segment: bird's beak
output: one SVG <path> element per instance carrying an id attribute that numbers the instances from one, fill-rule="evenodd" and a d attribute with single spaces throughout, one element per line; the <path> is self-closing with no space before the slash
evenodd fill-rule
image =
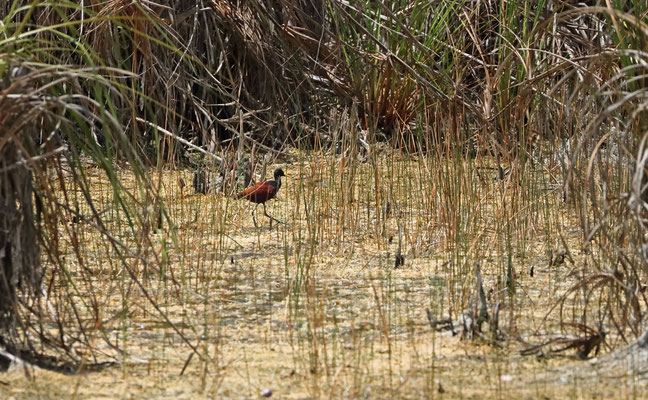
<path id="1" fill-rule="evenodd" d="M 284 173 L 284 177 L 289 178 L 291 178 L 291 175 L 285 174 Z"/>

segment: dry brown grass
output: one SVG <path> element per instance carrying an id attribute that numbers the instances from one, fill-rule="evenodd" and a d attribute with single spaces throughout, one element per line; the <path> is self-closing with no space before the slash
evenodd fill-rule
<path id="1" fill-rule="evenodd" d="M 558 367 L 588 368 L 571 356 L 521 356 L 519 351 L 560 331 L 560 317 L 554 307 L 557 299 L 578 282 L 582 242 L 571 207 L 560 202 L 561 191 L 545 188 L 524 199 L 514 182 L 494 180 L 489 159 L 436 162 L 423 157 L 408 157 L 392 151 L 374 155 L 376 162 L 352 162 L 348 158 L 295 152 L 293 162 L 281 166 L 297 178 L 286 181 L 277 199 L 269 203 L 268 212 L 289 224 L 269 227 L 264 217 L 262 227 L 255 230 L 250 215 L 252 204 L 219 195 L 181 194 L 177 184 L 178 175 L 191 182 L 189 171 L 151 171 L 168 214 L 158 231 L 152 222 L 147 236 L 156 251 L 148 252 L 136 242 L 122 214 L 115 212 L 109 183 L 89 167 L 94 199 L 110 229 L 134 254 L 126 259 L 131 275 L 114 259 L 113 251 L 92 226 L 60 218 L 62 256 L 72 261 L 77 248 L 85 265 L 70 261 L 66 271 L 48 269 L 48 279 L 58 297 L 48 299 L 56 308 L 75 303 L 81 320 L 91 327 L 92 354 L 79 354 L 88 360 L 117 362 L 103 371 L 66 376 L 31 369 L 39 385 L 28 384 L 23 370 L 3 375 L 2 396 L 56 398 L 77 394 L 80 398 L 166 397 L 183 398 L 253 398 L 269 387 L 277 398 L 453 398 L 634 397 L 646 392 L 643 383 L 635 381 L 631 370 L 619 371 L 624 380 L 550 381 L 535 378 Z M 489 301 L 502 303 L 500 322 L 501 340 L 495 345 L 433 331 L 427 321 L 426 308 L 439 318 L 461 314 L 473 292 L 473 261 L 481 260 Z M 547 252 L 561 247 L 557 232 L 562 233 L 576 261 L 550 267 Z M 514 296 L 505 288 L 507 248 L 512 248 L 517 283 Z M 405 266 L 394 269 L 400 225 Z M 150 206 L 140 205 L 141 219 L 155 221 L 156 211 Z M 118 180 L 125 186 L 135 188 L 131 173 L 121 169 Z M 565 312 L 578 312 L 579 301 L 567 301 Z M 106 339 L 121 349 L 117 353 L 107 345 Z M 70 310 L 64 322 L 75 324 Z M 83 238 L 74 245 L 72 232 Z M 462 190 L 444 188 L 455 183 Z M 472 173 L 452 175 L 459 169 Z M 65 279 L 74 276 L 73 286 Z"/>

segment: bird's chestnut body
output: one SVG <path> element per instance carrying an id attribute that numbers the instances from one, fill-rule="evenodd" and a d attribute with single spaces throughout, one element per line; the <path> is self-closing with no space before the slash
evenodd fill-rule
<path id="1" fill-rule="evenodd" d="M 264 203 L 269 200 L 275 197 L 281 185 L 275 181 L 266 181 L 264 182 L 259 182 L 253 186 L 244 190 L 238 194 L 237 198 L 244 198 L 254 203 Z"/>
<path id="2" fill-rule="evenodd" d="M 239 192 L 236 197 L 239 198 L 244 198 L 258 205 L 263 203 L 264 209 L 264 214 L 272 220 L 279 222 L 282 222 L 267 214 L 265 207 L 265 203 L 269 200 L 275 197 L 281 186 L 281 177 L 286 176 L 281 168 L 274 171 L 274 180 L 268 181 L 260 182 L 251 187 Z M 254 222 L 256 227 L 257 225 L 254 213 L 256 206 L 252 212 Z"/>

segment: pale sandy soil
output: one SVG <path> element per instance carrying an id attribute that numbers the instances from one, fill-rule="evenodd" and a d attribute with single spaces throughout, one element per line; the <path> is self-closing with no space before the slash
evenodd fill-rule
<path id="1" fill-rule="evenodd" d="M 78 279 L 78 292 L 51 301 L 75 301 L 84 312 L 86 293 L 94 293 L 102 320 L 99 333 L 91 340 L 98 361 L 115 361 L 115 365 L 98 372 L 86 372 L 70 376 L 37 369 L 18 369 L 0 375 L 0 398 L 12 399 L 259 398 L 263 390 L 271 389 L 273 398 L 301 399 L 314 398 L 532 398 L 646 398 L 645 375 L 631 367 L 617 368 L 613 374 L 579 379 L 560 371 L 589 369 L 588 362 L 575 359 L 573 351 L 550 357 L 522 356 L 523 341 L 537 343 L 549 333 L 559 332 L 555 302 L 574 281 L 582 259 L 576 227 L 570 210 L 558 201 L 559 194 L 546 189 L 505 219 L 516 229 L 513 256 L 517 280 L 515 296 L 511 299 L 503 282 L 506 264 L 502 198 L 507 192 L 506 184 L 483 179 L 461 189 L 474 192 L 467 200 L 444 198 L 442 185 L 429 187 L 434 178 L 419 162 L 386 162 L 385 173 L 399 183 L 377 182 L 369 163 L 359 166 L 352 195 L 343 181 L 349 177 L 334 169 L 338 160 L 323 160 L 324 175 L 314 178 L 312 162 L 282 166 L 297 178 L 285 181 L 278 199 L 268 203 L 268 212 L 289 224 L 269 227 L 260 207 L 257 213 L 261 228 L 254 228 L 250 214 L 251 204 L 218 195 L 179 195 L 176 172 L 164 173 L 164 197 L 176 228 L 149 235 L 155 250 L 139 253 L 150 265 L 130 259 L 129 263 L 149 295 L 178 330 L 172 328 L 116 262 L 107 262 L 110 251 L 90 228 L 83 231 L 82 249 L 86 258 L 86 270 L 70 261 L 70 273 Z M 493 345 L 431 330 L 425 312 L 429 308 L 438 319 L 461 312 L 474 292 L 474 260 L 481 260 L 488 298 L 502 302 L 500 317 L 501 342 Z M 549 267 L 547 251 L 560 246 L 555 234 L 557 223 L 571 247 L 575 262 Z M 461 221 L 464 240 L 450 240 L 449 214 Z M 400 225 L 405 265 L 394 270 Z M 97 189 L 98 203 L 110 208 L 110 190 Z M 120 238 L 137 248 L 134 235 L 122 226 Z M 118 355 L 101 339 L 105 335 L 126 352 Z M 107 211 L 108 222 L 116 225 L 122 216 Z M 562 207 L 544 219 L 546 207 Z M 578 305 L 567 303 L 566 310 L 577 309 Z M 181 335 L 198 350 L 194 353 Z"/>

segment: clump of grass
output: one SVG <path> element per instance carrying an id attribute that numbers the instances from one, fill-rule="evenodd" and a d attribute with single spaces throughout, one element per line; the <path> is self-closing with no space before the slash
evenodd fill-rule
<path id="1" fill-rule="evenodd" d="M 513 340 L 538 341 L 560 329 L 571 344 L 597 337 L 612 347 L 643 332 L 645 250 L 644 27 L 640 5 L 634 5 L 635 16 L 609 9 L 514 1 L 465 9 L 458 3 L 331 3 L 330 8 L 283 3 L 216 4 L 204 9 L 184 4 L 159 10 L 143 4 L 113 4 L 101 10 L 70 3 L 21 5 L 15 1 L 3 21 L 0 73 L 6 130 L 0 139 L 12 144 L 0 150 L 20 155 L 1 168 L 21 168 L 27 195 L 18 201 L 30 210 L 32 182 L 41 203 L 46 296 L 39 298 L 38 278 L 30 283 L 33 296 L 18 307 L 25 323 L 16 343 L 34 349 L 33 337 L 78 366 L 116 359 L 124 369 L 139 372 L 141 357 L 162 375 L 177 371 L 200 380 L 200 389 L 213 395 L 256 394 L 266 382 L 312 396 L 397 396 L 408 390 L 402 382 L 424 382 L 407 393 L 440 391 L 441 384 L 459 395 L 474 371 L 446 374 L 439 354 L 454 343 L 437 335 L 427 324 L 426 308 L 433 319 L 454 319 L 468 309 L 475 295 L 475 265 L 482 265 L 484 296 L 501 311 L 488 344 L 517 350 Z M 177 184 L 203 171 L 168 171 L 165 167 L 190 165 L 223 180 L 223 194 L 234 190 L 239 170 L 258 180 L 279 161 L 300 178 L 288 182 L 273 209 L 290 225 L 252 230 L 245 205 L 215 191 L 205 195 L 185 193 Z M 498 353 L 489 359 L 500 372 L 511 360 Z M 31 122 L 39 128 L 23 141 L 17 133 Z M 488 387 L 501 391 L 501 379 Z M 152 343 L 153 353 L 141 350 Z"/>

